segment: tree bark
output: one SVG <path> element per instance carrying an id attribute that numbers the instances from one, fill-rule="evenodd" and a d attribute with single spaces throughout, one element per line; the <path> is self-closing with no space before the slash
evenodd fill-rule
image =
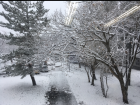
<path id="1" fill-rule="evenodd" d="M 69 73 L 70 71 L 70 61 L 69 63 Z"/>
<path id="2" fill-rule="evenodd" d="M 101 88 L 103 96 L 104 97 L 106 98 L 105 90 L 104 85 L 103 76 L 100 75 L 100 78 Z"/>
<path id="3" fill-rule="evenodd" d="M 87 74 L 88 80 L 89 83 L 90 81 L 89 70 L 86 69 L 86 64 L 85 66 L 85 70 Z"/>
<path id="4" fill-rule="evenodd" d="M 123 79 L 124 78 L 120 79 L 119 80 L 121 87 L 122 94 L 123 98 L 123 102 L 127 104 L 128 104 L 128 87 L 125 87 L 125 85 Z"/>
<path id="5" fill-rule="evenodd" d="M 32 73 L 33 73 L 33 67 L 32 64 L 29 63 L 28 66 L 29 68 L 32 72 L 31 71 L 30 75 L 32 82 L 33 86 L 37 85 L 36 84 L 35 78 L 34 77 Z"/>
<path id="6" fill-rule="evenodd" d="M 97 80 L 95 73 L 95 69 L 94 72 L 94 80 Z"/>
<path id="7" fill-rule="evenodd" d="M 128 86 L 132 85 L 131 84 L 131 67 L 128 74 Z"/>
<path id="8" fill-rule="evenodd" d="M 95 70 L 94 65 L 91 65 L 92 74 L 92 78 L 91 85 L 95 86 L 94 85 L 96 84 L 94 84 L 95 76 Z"/>
<path id="9" fill-rule="evenodd" d="M 34 76 L 33 77 L 31 73 L 30 75 L 32 82 L 33 86 L 37 85 L 36 84 L 36 82 Z"/>
<path id="10" fill-rule="evenodd" d="M 90 77 L 88 72 L 87 71 L 88 81 L 90 84 Z"/>
<path id="11" fill-rule="evenodd" d="M 92 84 L 94 86 L 95 85 L 94 82 L 94 76 L 92 76 L 91 86 Z"/>
<path id="12" fill-rule="evenodd" d="M 81 68 L 81 63 L 79 61 L 79 68 Z"/>
<path id="13" fill-rule="evenodd" d="M 126 82 L 127 80 L 127 70 L 128 72 L 127 63 L 127 54 L 126 57 Z"/>

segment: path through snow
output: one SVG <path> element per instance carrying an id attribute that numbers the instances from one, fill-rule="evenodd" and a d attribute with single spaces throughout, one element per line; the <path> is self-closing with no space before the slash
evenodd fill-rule
<path id="1" fill-rule="evenodd" d="M 61 71 L 54 71 L 51 77 L 50 76 L 50 80 L 49 91 L 47 92 L 45 97 L 47 98 L 47 102 L 45 102 L 49 105 L 77 105 L 76 99 L 75 98 L 72 93 L 68 84 L 68 82 L 63 72 Z"/>

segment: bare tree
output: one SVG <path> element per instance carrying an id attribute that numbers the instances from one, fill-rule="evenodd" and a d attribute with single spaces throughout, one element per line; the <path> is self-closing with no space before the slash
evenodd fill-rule
<path id="1" fill-rule="evenodd" d="M 135 60 L 136 56 L 137 52 L 138 54 L 139 43 L 140 39 L 139 34 L 134 34 L 128 31 L 124 28 L 120 28 L 117 24 L 117 26 L 110 27 L 106 29 L 104 29 L 103 24 L 112 19 L 119 14 L 121 10 L 120 10 L 117 2 L 113 2 L 109 1 L 111 2 L 100 2 L 102 3 L 97 2 L 95 3 L 91 2 L 87 2 L 80 7 L 82 8 L 79 8 L 77 14 L 74 19 L 72 25 L 77 33 L 77 42 L 82 43 L 80 44 L 84 43 L 84 47 L 82 49 L 83 53 L 84 53 L 88 56 L 94 57 L 99 61 L 108 67 L 112 74 L 119 80 L 122 92 L 123 100 L 124 103 L 128 103 L 128 84 L 130 79 L 129 78 L 131 74 L 131 68 Z M 126 73 L 123 69 L 119 67 L 119 64 L 125 60 L 123 58 L 120 62 L 120 57 L 125 58 L 126 54 L 125 43 L 122 47 L 122 49 L 120 53 L 119 52 L 117 44 L 117 39 L 119 35 L 123 35 L 124 33 L 129 35 L 133 37 L 132 43 L 132 47 L 131 58 L 130 63 L 126 66 L 128 66 L 127 73 L 127 77 L 125 82 L 124 80 L 124 76 Z M 87 44 L 88 41 L 88 43 L 93 42 L 91 43 L 99 42 L 100 48 L 97 49 L 101 51 L 96 51 L 96 49 L 94 48 L 89 48 L 90 44 Z M 121 29 L 123 33 L 120 34 L 119 30 Z M 99 3 L 98 5 L 96 4 Z"/>

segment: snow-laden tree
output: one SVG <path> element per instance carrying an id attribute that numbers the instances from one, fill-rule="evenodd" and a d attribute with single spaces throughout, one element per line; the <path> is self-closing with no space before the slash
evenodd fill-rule
<path id="1" fill-rule="evenodd" d="M 53 32 L 54 35 L 49 35 L 54 38 L 54 36 L 55 36 L 59 37 L 56 39 L 58 40 L 61 35 L 60 41 L 59 39 L 58 43 L 59 42 L 58 44 L 56 40 L 55 43 L 53 42 L 55 46 L 56 47 L 52 47 L 55 48 L 59 49 L 59 54 L 60 54 L 64 57 L 66 58 L 66 56 L 72 55 L 72 52 L 78 52 L 75 54 L 79 59 L 83 59 L 82 60 L 86 58 L 87 60 L 91 60 L 91 56 L 89 59 L 89 56 L 84 53 L 83 48 L 85 45 L 85 43 L 92 49 L 94 49 L 93 43 L 94 45 L 96 44 L 91 41 L 92 42 L 86 42 L 81 43 L 84 39 L 84 37 L 80 37 L 80 41 L 76 39 L 79 38 L 75 35 L 78 34 L 75 30 L 75 27 L 71 26 L 73 25 L 69 26 L 65 25 L 65 20 L 64 16 L 61 12 L 60 10 L 60 12 L 56 11 L 52 17 L 52 27 L 54 28 L 50 28 L 53 30 L 50 34 Z M 89 66 L 92 66 L 92 71 L 94 67 L 93 66 L 94 62 L 93 62 L 89 64 Z M 94 74 L 96 73 L 92 72 L 93 76 L 94 79 Z M 92 60 L 93 61 L 94 61 L 94 56 Z M 94 85 L 93 81 L 92 84 Z M 87 38 L 90 39 L 90 38 L 91 37 Z M 97 42 L 96 46 L 98 44 Z M 98 50 L 97 47 L 96 50 Z M 53 55 L 52 52 L 51 55 Z M 46 42 L 48 42 L 47 40 Z M 60 46 L 61 44 L 61 48 Z M 85 63 L 84 61 L 83 63 Z"/>
<path id="2" fill-rule="evenodd" d="M 5 51 L 4 46 L 5 48 L 5 40 L 0 38 L 0 66 L 2 63 L 2 57 L 5 52 L 3 51 Z M 0 67 L 0 70 L 4 68 Z"/>
<path id="3" fill-rule="evenodd" d="M 77 42 L 78 42 L 84 46 L 84 48 L 82 48 L 82 50 L 87 56 L 94 57 L 99 61 L 108 67 L 111 73 L 119 80 L 122 92 L 123 100 L 124 103 L 128 103 L 128 85 L 129 79 L 131 72 L 131 68 L 134 62 L 138 49 L 140 39 L 139 38 L 139 34 L 135 34 L 131 33 L 123 28 L 121 28 L 122 33 L 118 32 L 120 31 L 120 27 L 119 26 L 115 26 L 111 27 L 105 29 L 103 26 L 104 24 L 118 16 L 121 11 L 122 11 L 119 6 L 117 1 L 114 2 L 110 1 L 98 2 L 90 1 L 92 2 L 87 2 L 83 3 L 76 13 L 77 13 L 74 18 L 73 22 L 70 27 L 74 27 L 77 33 L 76 38 L 77 36 Z M 131 61 L 128 65 L 127 76 L 126 80 L 124 79 L 124 75 L 127 73 L 121 68 L 120 67 L 120 63 L 123 63 L 127 53 L 125 45 L 125 40 L 121 42 L 123 42 L 121 48 L 122 46 L 122 51 L 118 50 L 118 40 L 117 40 L 119 35 L 123 35 L 127 33 L 129 35 L 133 36 L 132 44 Z M 84 42 L 93 42 L 95 45 L 95 42 L 98 42 L 98 45 L 101 45 L 96 47 L 100 51 L 96 51 L 95 47 L 94 48 L 90 48 L 89 46 L 94 44 L 88 44 Z"/>
<path id="4" fill-rule="evenodd" d="M 19 33 L 18 35 L 13 35 L 15 34 L 10 33 L 10 35 L 7 35 L 7 39 L 11 40 L 10 41 L 9 44 L 11 45 L 15 45 L 19 46 L 17 50 L 13 51 L 9 54 L 4 57 L 6 59 L 11 58 L 16 58 L 16 63 L 13 64 L 9 66 L 10 70 L 12 76 L 21 75 L 23 76 L 20 78 L 24 78 L 29 73 L 32 80 L 33 85 L 36 85 L 36 82 L 34 78 L 33 69 L 33 57 L 37 52 L 36 44 L 37 38 L 36 40 L 35 36 L 38 35 L 43 25 L 44 27 L 48 24 L 48 20 L 46 16 L 45 15 L 48 11 L 48 10 L 44 8 L 43 3 L 45 1 L 30 2 L 32 1 L 8 1 L 8 3 L 3 2 L 1 1 L 0 3 L 4 9 L 5 11 L 0 12 L 0 15 L 4 17 L 8 22 L 2 22 L 1 20 L 0 25 L 1 27 L 5 27 Z"/>
<path id="5" fill-rule="evenodd" d="M 4 47 L 5 40 L 0 38 L 0 55 L 1 57 L 4 49 L 3 47 Z"/>
<path id="6" fill-rule="evenodd" d="M 90 53 L 89 54 L 93 51 L 95 51 L 101 54 L 103 52 L 102 50 L 104 46 L 99 43 L 98 41 L 94 42 L 92 41 L 97 37 L 93 35 L 92 36 L 93 32 L 88 31 L 94 29 L 96 27 L 97 27 L 98 22 L 103 23 L 102 22 L 103 20 L 98 18 L 99 17 L 102 17 L 97 15 L 103 15 L 98 13 L 100 12 L 95 10 L 100 10 L 101 13 L 101 10 L 99 9 L 103 9 L 102 4 L 101 6 L 100 2 L 96 1 L 97 2 L 93 1 L 89 1 L 89 2 L 82 3 L 79 8 L 78 8 L 74 17 L 73 18 L 73 22 L 71 23 L 71 27 L 75 30 L 75 34 L 76 33 L 74 37 L 75 37 L 78 44 L 78 50 L 80 53 L 78 54 L 82 57 L 84 57 L 86 58 L 88 62 L 87 63 L 89 62 L 91 63 L 87 64 L 91 66 L 91 70 L 93 77 L 92 75 L 92 80 L 91 84 L 94 85 L 94 77 L 96 65 L 95 61 L 96 61 L 95 57 L 92 57 L 86 54 L 86 53 Z M 98 19 L 98 21 L 96 20 Z M 93 61 L 91 62 L 89 61 Z"/>
<path id="7" fill-rule="evenodd" d="M 129 86 L 131 82 L 130 83 L 131 79 L 131 67 L 128 66 L 132 63 L 133 59 L 132 61 L 134 54 L 133 56 L 134 46 L 134 40 L 138 40 L 139 30 L 140 29 L 139 25 L 140 21 L 139 22 L 140 14 L 139 16 L 140 11 L 136 11 L 136 12 L 129 16 L 123 19 L 118 23 L 116 24 L 119 29 L 118 29 L 120 36 L 119 34 L 118 39 L 120 38 L 121 41 L 124 42 L 126 51 L 126 77 L 127 78 L 129 79 L 128 84 Z M 121 13 L 122 12 L 125 11 L 137 5 L 138 5 L 139 2 L 137 1 L 127 2 L 129 1 L 121 1 L 120 4 L 120 9 L 122 9 Z M 130 74 L 128 77 L 127 73 L 129 69 Z M 138 54 L 140 49 L 139 50 L 139 46 L 138 49 L 136 50 L 138 50 L 136 55 Z M 128 32 L 130 33 L 132 34 L 128 34 Z M 124 30 L 126 31 L 121 31 Z"/>
<path id="8" fill-rule="evenodd" d="M 60 11 L 55 11 L 53 15 L 51 17 L 50 26 L 44 30 L 44 34 L 42 34 L 41 43 L 42 43 L 40 48 L 39 53 L 44 54 L 44 55 L 46 58 L 50 58 L 55 61 L 53 62 L 62 61 L 67 61 L 67 57 L 70 55 L 71 55 L 72 52 L 76 50 L 75 43 L 75 39 L 73 39 L 72 34 L 74 34 L 74 33 L 70 28 L 65 25 L 65 15 Z"/>

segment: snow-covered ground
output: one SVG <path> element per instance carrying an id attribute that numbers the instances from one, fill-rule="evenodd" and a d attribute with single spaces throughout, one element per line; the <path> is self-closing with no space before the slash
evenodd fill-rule
<path id="1" fill-rule="evenodd" d="M 62 66 L 50 71 L 47 73 L 42 73 L 40 74 L 35 76 L 37 86 L 32 86 L 32 83 L 29 75 L 22 79 L 21 78 L 20 80 L 21 76 L 11 77 L 4 77 L 0 74 L 0 105 L 45 105 L 46 100 L 44 96 L 46 92 L 49 88 L 49 84 L 51 80 L 51 77 L 55 71 L 60 70 L 64 71 L 66 77 L 71 90 L 73 93 L 78 103 L 82 103 L 78 105 L 124 105 L 122 101 L 121 91 L 118 80 L 113 76 L 109 76 L 108 81 L 109 87 L 108 96 L 107 98 L 103 98 L 100 86 L 99 76 L 99 72 L 97 70 L 96 73 L 97 79 L 95 82 L 95 86 L 90 85 L 88 82 L 87 76 L 85 71 L 83 67 L 81 69 L 75 64 L 71 64 L 71 68 L 70 73 L 66 65 L 62 64 Z M 134 70 L 132 72 L 132 86 L 129 87 L 129 97 L 128 95 L 129 101 L 129 105 L 140 105 L 140 71 Z"/>
<path id="2" fill-rule="evenodd" d="M 45 100 L 44 96 L 46 91 L 47 91 L 49 82 L 49 74 L 48 76 L 40 75 L 36 75 L 35 77 L 37 85 L 38 86 L 32 86 L 32 83 L 29 75 L 27 75 L 24 79 L 20 79 L 21 77 L 22 76 L 10 77 L 6 77 L 0 76 L 0 105 L 43 105 L 45 104 Z"/>
<path id="3" fill-rule="evenodd" d="M 88 84 L 88 79 L 85 71 L 83 67 L 79 71 L 78 65 L 71 64 L 71 72 L 67 71 L 66 74 L 67 79 L 71 88 L 71 90 L 76 98 L 78 103 L 84 103 L 81 105 L 127 105 L 122 102 L 122 98 L 121 91 L 118 80 L 113 76 L 112 78 L 111 74 L 108 78 L 109 91 L 108 92 L 108 97 L 106 98 L 103 97 L 100 85 L 99 71 L 96 71 L 96 75 L 97 79 L 95 82 L 95 86 L 92 86 L 89 82 Z M 132 85 L 129 87 L 128 92 L 129 105 L 140 105 L 140 71 L 134 70 L 132 70 Z"/>

